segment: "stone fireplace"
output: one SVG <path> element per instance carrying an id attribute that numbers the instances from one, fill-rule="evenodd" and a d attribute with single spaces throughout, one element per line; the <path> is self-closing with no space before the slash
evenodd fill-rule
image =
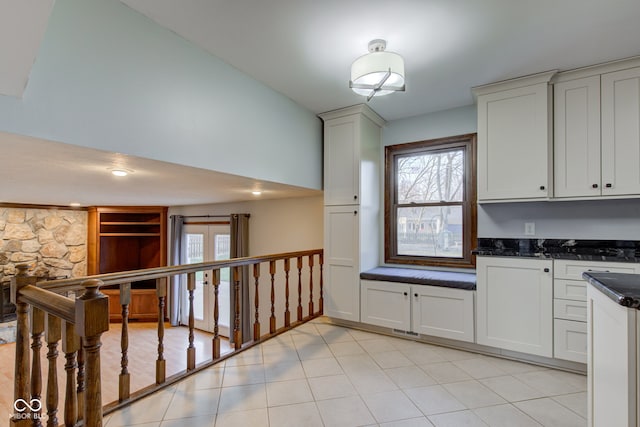
<path id="1" fill-rule="evenodd" d="M 16 274 L 16 264 L 29 264 L 30 274 L 38 277 L 40 280 L 75 277 L 86 275 L 87 231 L 87 212 L 82 210 L 47 208 L 18 207 L 0 207 L 0 284 L 1 288 L 0 299 L 0 324 L 15 317 L 15 309 L 9 301 L 9 289 L 11 278 Z"/>

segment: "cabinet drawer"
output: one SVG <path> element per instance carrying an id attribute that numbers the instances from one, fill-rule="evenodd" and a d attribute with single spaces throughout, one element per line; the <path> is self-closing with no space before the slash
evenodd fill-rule
<path id="1" fill-rule="evenodd" d="M 582 301 L 586 301 L 586 281 L 554 279 L 554 298 L 570 300 Z"/>
<path id="2" fill-rule="evenodd" d="M 554 318 L 585 322 L 587 321 L 587 305 L 586 301 L 578 301 L 555 299 L 554 302 Z"/>
<path id="3" fill-rule="evenodd" d="M 633 263 L 612 263 L 604 262 L 582 261 L 558 260 L 554 260 L 554 279 L 583 280 L 582 273 L 587 271 L 600 272 L 605 272 L 628 273 L 632 274 L 640 272 L 640 269 L 638 265 Z"/>
<path id="4" fill-rule="evenodd" d="M 556 319 L 554 322 L 554 358 L 583 363 L 587 363 L 587 324 L 583 322 Z"/>

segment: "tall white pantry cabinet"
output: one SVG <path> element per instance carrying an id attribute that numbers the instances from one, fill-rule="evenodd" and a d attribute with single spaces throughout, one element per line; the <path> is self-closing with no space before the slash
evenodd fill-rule
<path id="1" fill-rule="evenodd" d="M 379 261 L 380 235 L 378 226 L 380 218 L 381 129 L 385 121 L 366 105 L 359 105 L 325 113 L 318 115 L 324 122 L 324 314 L 334 318 L 360 322 L 360 272 L 376 267 Z"/>

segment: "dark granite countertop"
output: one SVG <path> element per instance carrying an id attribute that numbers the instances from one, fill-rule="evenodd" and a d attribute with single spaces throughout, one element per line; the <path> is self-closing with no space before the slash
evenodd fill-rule
<path id="1" fill-rule="evenodd" d="M 612 273 L 588 273 L 584 272 L 583 276 L 588 282 L 618 304 L 630 308 L 640 309 L 640 274 Z"/>
<path id="2" fill-rule="evenodd" d="M 502 239 L 478 238 L 478 248 L 472 251 L 473 255 L 485 256 L 518 257 L 591 261 L 620 262 L 640 263 L 640 242 L 636 241 L 602 240 L 547 239 Z"/>

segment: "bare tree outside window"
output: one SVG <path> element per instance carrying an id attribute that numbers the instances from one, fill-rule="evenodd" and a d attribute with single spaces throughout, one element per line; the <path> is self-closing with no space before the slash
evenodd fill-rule
<path id="1" fill-rule="evenodd" d="M 387 147 L 386 210 L 386 234 L 387 238 L 386 251 L 395 262 L 409 261 L 414 264 L 421 260 L 440 259 L 440 263 L 450 260 L 454 263 L 463 263 L 470 260 L 471 241 L 475 239 L 475 226 L 473 217 L 475 212 L 475 177 L 468 176 L 474 173 L 474 135 L 392 146 Z"/>

